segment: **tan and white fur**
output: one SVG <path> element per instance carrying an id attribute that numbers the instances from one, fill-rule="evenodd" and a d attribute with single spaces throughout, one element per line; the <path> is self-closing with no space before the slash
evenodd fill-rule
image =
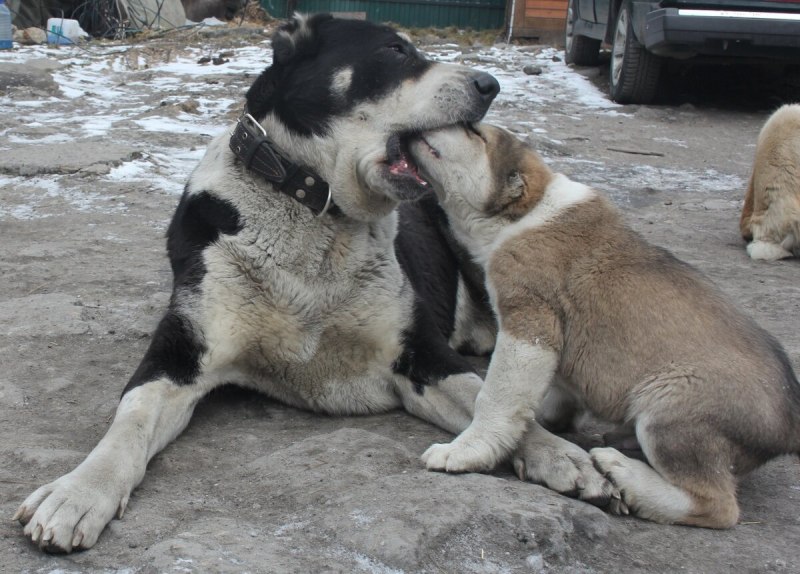
<path id="1" fill-rule="evenodd" d="M 768 119 L 761 131 L 758 139 L 752 173 L 749 182 L 740 221 L 740 228 L 743 238 L 748 241 L 747 251 L 752 259 L 765 260 L 775 260 L 800 255 L 800 104 L 783 105 Z"/>
<path id="2" fill-rule="evenodd" d="M 485 270 L 492 305 L 499 321 L 499 334 L 485 382 L 477 397 L 473 423 L 451 443 L 433 445 L 422 456 L 429 469 L 456 472 L 488 470 L 514 453 L 519 458 L 519 441 L 528 428 L 525 460 L 514 464 L 532 480 L 555 485 L 564 472 L 578 473 L 583 482 L 596 480 L 591 463 L 619 489 L 621 499 L 610 506 L 612 512 L 633 514 L 657 522 L 723 528 L 735 525 L 739 515 L 736 493 L 737 478 L 776 455 L 800 452 L 800 387 L 780 344 L 732 305 L 701 273 L 659 248 L 650 245 L 626 226 L 610 202 L 594 189 L 551 172 L 536 154 L 505 130 L 485 125 L 469 128 L 457 127 L 425 134 L 411 147 L 419 168 L 433 185 L 457 235 Z M 581 405 L 608 421 L 632 426 L 649 464 L 628 458 L 613 448 L 595 448 L 589 454 L 546 431 L 535 418 L 547 393 L 569 394 Z"/>

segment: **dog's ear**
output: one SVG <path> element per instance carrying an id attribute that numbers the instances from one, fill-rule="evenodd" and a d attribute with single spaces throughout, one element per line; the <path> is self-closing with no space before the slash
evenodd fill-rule
<path id="1" fill-rule="evenodd" d="M 316 29 L 320 24 L 334 18 L 329 14 L 317 14 L 309 18 L 302 14 L 295 13 L 292 18 L 279 28 L 272 37 L 273 59 L 273 64 L 286 65 L 294 59 L 298 59 L 315 55 L 318 48 L 318 43 L 316 35 Z"/>
<path id="2" fill-rule="evenodd" d="M 249 113 L 259 120 L 263 119 L 274 105 L 273 98 L 277 85 L 283 76 L 285 67 L 293 61 L 314 56 L 318 50 L 318 38 L 317 29 L 320 24 L 334 18 L 329 14 L 317 14 L 309 18 L 301 14 L 296 13 L 293 17 L 277 29 L 272 38 L 273 62 L 255 81 L 246 94 L 247 109 Z"/>

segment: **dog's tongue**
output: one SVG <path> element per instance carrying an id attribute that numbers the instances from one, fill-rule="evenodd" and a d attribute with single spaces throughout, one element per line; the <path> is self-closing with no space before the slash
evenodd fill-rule
<path id="1" fill-rule="evenodd" d="M 418 169 L 409 156 L 407 152 L 406 142 L 401 139 L 399 135 L 392 135 L 387 144 L 387 153 L 390 173 L 394 175 L 413 177 L 420 186 L 426 187 L 430 184 L 420 176 Z"/>

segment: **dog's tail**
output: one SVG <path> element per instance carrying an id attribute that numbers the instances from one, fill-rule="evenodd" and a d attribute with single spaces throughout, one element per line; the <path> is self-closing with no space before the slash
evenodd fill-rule
<path id="1" fill-rule="evenodd" d="M 740 230 L 743 238 L 747 241 L 751 241 L 753 237 L 751 226 L 751 219 L 753 214 L 754 204 L 754 172 L 750 177 L 740 220 Z"/>

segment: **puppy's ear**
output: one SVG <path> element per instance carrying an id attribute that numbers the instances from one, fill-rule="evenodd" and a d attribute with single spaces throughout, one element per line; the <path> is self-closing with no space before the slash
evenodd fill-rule
<path id="1" fill-rule="evenodd" d="M 508 174 L 504 188 L 504 195 L 509 203 L 513 202 L 521 198 L 525 193 L 526 187 L 526 183 L 519 171 L 515 170 Z"/>
<path id="2" fill-rule="evenodd" d="M 492 200 L 489 202 L 491 215 L 497 215 L 502 214 L 508 217 L 515 218 L 515 215 L 518 210 L 518 204 L 524 203 L 524 197 L 526 194 L 527 184 L 524 178 L 517 169 L 508 172 L 504 175 L 498 174 L 495 184 L 496 191 Z"/>

